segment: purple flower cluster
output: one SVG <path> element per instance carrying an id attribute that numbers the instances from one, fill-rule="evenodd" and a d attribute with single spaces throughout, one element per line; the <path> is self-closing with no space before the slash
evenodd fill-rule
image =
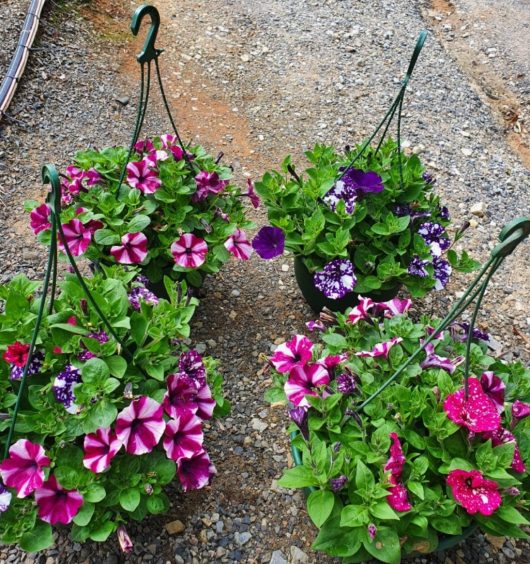
<path id="1" fill-rule="evenodd" d="M 445 230 L 443 226 L 437 223 L 431 222 L 426 222 L 421 224 L 418 232 L 428 246 L 429 245 L 431 254 L 435 257 L 441 256 L 442 252 L 448 249 L 450 245 L 450 240 L 447 238 Z"/>
<path id="2" fill-rule="evenodd" d="M 146 288 L 142 286 L 143 287 L 136 287 L 132 289 L 128 297 L 130 305 L 136 310 L 140 310 L 142 301 L 150 305 L 155 305 L 159 303 L 158 297 L 152 292 Z"/>
<path id="3" fill-rule="evenodd" d="M 343 394 L 353 394 L 355 391 L 357 386 L 354 378 L 351 374 L 343 373 L 336 377 L 337 385 L 337 391 Z"/>
<path id="4" fill-rule="evenodd" d="M 433 262 L 435 282 L 435 289 L 440 290 L 444 288 L 447 284 L 452 271 L 450 264 L 445 260 L 438 257 L 434 257 Z"/>
<path id="5" fill-rule="evenodd" d="M 97 340 L 100 344 L 104 344 L 108 342 L 109 341 L 109 337 L 107 333 L 103 330 L 99 331 L 90 333 L 87 337 Z"/>
<path id="6" fill-rule="evenodd" d="M 456 331 L 452 330 L 452 334 L 454 338 L 462 341 L 466 341 L 470 326 L 468 322 L 462 322 L 454 324 L 454 325 L 460 328 L 460 332 L 457 328 Z M 478 340 L 482 340 L 487 342 L 490 340 L 490 336 L 487 332 L 483 331 L 476 327 L 473 327 L 472 338 Z M 456 329 L 453 325 L 452 329 Z"/>
<path id="7" fill-rule="evenodd" d="M 323 271 L 315 273 L 314 278 L 315 287 L 323 293 L 327 297 L 331 299 L 340 299 L 353 290 L 357 282 L 354 272 L 353 264 L 347 259 L 335 259 L 325 265 Z"/>
<path id="8" fill-rule="evenodd" d="M 377 193 L 383 191 L 384 187 L 380 176 L 374 172 L 364 172 L 360 170 L 349 168 L 343 175 L 324 196 L 323 200 L 334 212 L 340 200 L 344 201 L 346 212 L 350 214 L 354 213 L 356 201 L 365 194 L 370 193 Z"/>
<path id="9" fill-rule="evenodd" d="M 73 390 L 74 386 L 81 381 L 81 375 L 79 370 L 72 365 L 68 364 L 65 368 L 55 379 L 52 390 L 56 400 L 64 405 L 66 411 L 73 414 L 77 413 L 78 407 L 75 403 L 75 396 Z"/>
<path id="10" fill-rule="evenodd" d="M 421 278 L 424 278 L 428 276 L 428 273 L 425 268 L 426 264 L 427 265 L 431 263 L 427 260 L 423 260 L 417 255 L 415 255 L 410 262 L 408 266 L 408 272 L 410 275 L 417 276 Z"/>
<path id="11" fill-rule="evenodd" d="M 36 351 L 33 355 L 31 362 L 29 366 L 27 376 L 33 376 L 39 373 L 42 367 L 44 360 L 44 353 L 40 351 Z M 18 366 L 15 364 L 11 364 L 10 373 L 10 380 L 19 380 L 23 377 L 24 366 Z"/>
<path id="12" fill-rule="evenodd" d="M 196 350 L 192 349 L 181 354 L 179 361 L 179 372 L 184 373 L 198 383 L 199 387 L 202 387 L 206 385 L 206 369 L 201 356 Z"/>
<path id="13" fill-rule="evenodd" d="M 394 209 L 394 214 L 399 217 L 410 215 L 411 221 L 418 218 L 430 217 L 432 213 L 424 211 L 417 211 L 412 208 L 409 204 L 397 204 Z"/>

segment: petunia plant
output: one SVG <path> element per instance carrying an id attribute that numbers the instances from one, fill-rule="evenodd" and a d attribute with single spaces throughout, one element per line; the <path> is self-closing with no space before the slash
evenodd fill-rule
<path id="1" fill-rule="evenodd" d="M 138 141 L 127 163 L 128 149 L 119 147 L 77 152 L 74 165 L 68 166 L 62 176 L 61 221 L 65 241 L 59 238 L 60 250 L 68 243 L 72 256 L 83 256 L 98 264 L 138 265 L 151 282 L 159 284 L 165 274 L 175 280 L 186 279 L 192 286 L 201 286 L 205 274 L 217 272 L 232 255 L 240 260 L 248 259 L 252 250 L 244 229 L 251 225 L 245 218 L 243 202 L 247 197 L 254 207 L 260 204 L 250 179 L 243 193 L 231 183 L 231 169 L 208 155 L 201 146 L 191 147 L 186 155 L 172 134 Z M 25 205 L 30 213 L 30 226 L 42 242 L 50 242 L 50 206 L 29 200 Z"/>
<path id="2" fill-rule="evenodd" d="M 31 553 L 52 544 L 52 525 L 71 525 L 72 539 L 103 541 L 116 531 L 123 549 L 133 548 L 124 526 L 130 520 L 142 520 L 146 515 L 165 513 L 171 504 L 164 490 L 174 481 L 184 492 L 206 486 L 216 471 L 205 449 L 203 422 L 230 409 L 221 392 L 222 379 L 214 360 L 188 348 L 189 324 L 198 300 L 189 297 L 185 282 L 176 285 L 166 277 L 168 300 L 156 297 L 147 287 L 137 269 L 106 265 L 91 278 L 83 280 L 97 306 L 89 300 L 78 276 L 68 275 L 60 285 L 53 309 L 44 315 L 31 359 L 29 345 L 41 299 L 40 285 L 20 275 L 0 288 L 0 413 L 0 445 L 5 453 L 0 463 L 0 539 L 6 543 L 17 543 Z M 16 400 L 22 385 L 20 403 Z"/>
<path id="3" fill-rule="evenodd" d="M 452 241 L 447 231 L 451 223 L 448 209 L 433 191 L 435 180 L 425 170 L 417 155 L 406 156 L 400 152 L 396 142 L 389 138 L 378 147 L 360 145 L 340 153 L 332 147 L 319 144 L 305 154 L 311 166 L 299 174 L 288 156 L 282 163 L 281 171 L 268 171 L 255 187 L 268 210 L 268 218 L 274 228 L 283 233 L 285 249 L 289 250 L 308 272 L 314 286 L 324 297 L 335 300 L 354 294 L 395 295 L 402 284 L 415 297 L 422 296 L 432 289 L 439 290 L 445 287 L 453 269 L 471 271 L 477 266 L 464 251 L 459 258 L 452 245 L 462 234 L 462 230 L 457 230 Z"/>
<path id="4" fill-rule="evenodd" d="M 527 538 L 523 525 L 529 525 L 530 509 L 527 469 L 530 459 L 530 371 L 519 362 L 506 363 L 488 355 L 488 334 L 476 328 L 470 341 L 469 378 L 464 378 L 466 346 L 461 324 L 454 323 L 441 333 L 434 334 L 438 321 L 424 316 L 415 322 L 407 315 L 412 301 L 396 299 L 378 303 L 362 296 L 358 305 L 343 314 L 324 313 L 307 327 L 317 338 L 298 335 L 278 347 L 269 359 L 274 384 L 267 393 L 268 400 L 287 403 L 296 466 L 285 471 L 278 484 L 288 488 L 307 488 L 307 513 L 320 530 L 312 548 L 353 563 L 372 559 L 397 564 L 406 553 L 430 553 L 451 540 L 472 532 L 477 527 L 491 535 Z M 426 347 L 416 355 L 397 380 L 381 390 L 382 385 L 422 344 Z"/>

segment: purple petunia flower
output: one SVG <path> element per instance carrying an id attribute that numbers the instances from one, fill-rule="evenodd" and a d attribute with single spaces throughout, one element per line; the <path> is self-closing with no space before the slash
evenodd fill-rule
<path id="1" fill-rule="evenodd" d="M 437 223 L 431 222 L 426 222 L 421 224 L 418 230 L 418 234 L 423 238 L 425 242 L 430 248 L 431 254 L 435 257 L 441 256 L 442 252 L 448 249 L 450 245 L 450 240 L 447 238 L 445 230 L 443 226 Z"/>
<path id="2" fill-rule="evenodd" d="M 11 502 L 12 496 L 11 491 L 10 493 L 4 485 L 4 484 L 0 483 L 0 513 L 4 512 L 8 509 Z"/>
<path id="3" fill-rule="evenodd" d="M 417 276 L 421 278 L 424 278 L 428 276 L 428 272 L 425 269 L 426 264 L 427 265 L 431 263 L 427 260 L 423 260 L 417 255 L 415 255 L 410 262 L 408 266 L 408 273 L 413 276 Z"/>
<path id="4" fill-rule="evenodd" d="M 74 386 L 81 381 L 81 375 L 79 370 L 75 366 L 68 364 L 62 372 L 58 374 L 53 383 L 52 391 L 56 400 L 64 405 L 65 408 L 68 413 L 76 414 L 79 409 L 75 402 Z"/>
<path id="5" fill-rule="evenodd" d="M 353 394 L 355 391 L 357 386 L 354 378 L 351 374 L 343 373 L 336 377 L 337 385 L 337 391 L 341 393 L 346 395 Z"/>
<path id="6" fill-rule="evenodd" d="M 444 288 L 447 284 L 452 271 L 450 264 L 445 260 L 438 257 L 434 257 L 433 262 L 435 282 L 435 289 L 440 290 Z"/>
<path id="7" fill-rule="evenodd" d="M 504 399 L 506 386 L 502 379 L 497 376 L 491 371 L 486 371 L 481 375 L 480 382 L 483 391 L 493 402 L 497 408 L 498 412 L 501 413 L 504 409 Z"/>
<path id="8" fill-rule="evenodd" d="M 462 322 L 453 324 L 462 328 L 463 334 L 458 331 L 452 331 L 452 336 L 456 339 L 462 341 L 466 341 L 469 331 L 470 324 L 467 322 Z M 486 341 L 486 342 L 490 341 L 490 336 L 487 332 L 483 331 L 474 326 L 472 334 L 472 339 L 481 340 Z M 453 327 L 450 328 L 453 329 Z"/>
<path id="9" fill-rule="evenodd" d="M 44 359 L 44 353 L 40 351 L 36 351 L 33 355 L 31 362 L 28 368 L 27 376 L 33 376 L 39 373 L 43 365 Z M 22 379 L 25 363 L 21 366 L 17 366 L 15 363 L 11 364 L 9 380 L 18 380 Z"/>
<path id="10" fill-rule="evenodd" d="M 285 235 L 282 229 L 270 226 L 264 226 L 259 231 L 252 241 L 252 246 L 256 252 L 262 259 L 269 260 L 274 258 L 283 254 L 285 243 Z"/>
<path id="11" fill-rule="evenodd" d="M 343 175 L 324 196 L 323 200 L 334 212 L 339 201 L 344 201 L 346 212 L 351 215 L 354 212 L 356 201 L 365 194 L 370 193 L 377 193 L 383 191 L 384 187 L 380 176 L 374 172 L 369 171 L 365 172 L 361 170 L 349 168 Z"/>
<path id="12" fill-rule="evenodd" d="M 206 369 L 202 357 L 197 350 L 192 349 L 181 354 L 179 361 L 179 371 L 185 374 L 197 382 L 200 388 L 206 385 Z"/>
<path id="13" fill-rule="evenodd" d="M 435 353 L 435 346 L 433 343 L 429 343 L 425 348 L 426 358 L 422 361 L 420 365 L 422 369 L 431 368 L 439 368 L 445 370 L 450 374 L 452 374 L 458 365 L 463 361 L 463 357 L 456 357 L 452 362 L 449 358 L 440 356 Z M 423 344 L 423 339 L 420 343 Z"/>
<path id="14" fill-rule="evenodd" d="M 354 272 L 353 264 L 347 259 L 335 259 L 325 265 L 323 271 L 315 273 L 314 278 L 315 287 L 323 293 L 327 297 L 331 299 L 340 299 L 353 290 L 357 282 Z"/>
<path id="15" fill-rule="evenodd" d="M 151 291 L 144 287 L 137 287 L 132 289 L 128 297 L 130 305 L 136 310 L 141 310 L 141 302 L 151 305 L 157 305 L 159 301 L 158 297 Z"/>
<path id="16" fill-rule="evenodd" d="M 377 533 L 377 528 L 375 524 L 371 523 L 370 523 L 367 528 L 367 531 L 369 536 L 371 540 L 375 540 L 374 539 Z"/>
<path id="17" fill-rule="evenodd" d="M 305 440 L 309 440 L 308 417 L 308 412 L 306 408 L 302 406 L 298 406 L 293 408 L 289 410 L 289 416 L 293 422 L 297 425 L 301 433 Z"/>
<path id="18" fill-rule="evenodd" d="M 438 212 L 441 219 L 444 220 L 449 221 L 450 219 L 450 214 L 448 208 L 445 206 L 439 206 Z"/>
<path id="19" fill-rule="evenodd" d="M 337 492 L 343 488 L 346 484 L 348 480 L 347 476 L 343 475 L 339 476 L 340 477 L 330 479 L 330 486 L 333 492 Z"/>
<path id="20" fill-rule="evenodd" d="M 424 172 L 422 175 L 423 180 L 427 183 L 426 184 L 432 185 L 436 183 L 436 179 L 433 176 L 433 175 L 427 172 Z"/>
<path id="21" fill-rule="evenodd" d="M 216 470 L 205 450 L 189 458 L 182 458 L 177 461 L 177 473 L 181 484 L 184 491 L 199 489 L 205 486 L 209 483 L 212 476 L 216 474 Z"/>
<path id="22" fill-rule="evenodd" d="M 307 328 L 310 332 L 319 331 L 323 331 L 325 330 L 325 326 L 323 322 L 319 320 L 312 320 L 308 322 L 306 322 L 306 326 Z"/>
<path id="23" fill-rule="evenodd" d="M 107 333 L 103 330 L 99 330 L 101 331 L 89 333 L 87 337 L 97 340 L 100 344 L 104 344 L 108 342 L 109 341 L 109 337 Z"/>
<path id="24" fill-rule="evenodd" d="M 409 204 L 397 204 L 394 209 L 394 214 L 399 217 L 410 215 L 411 221 L 415 219 L 422 218 L 430 217 L 432 213 L 425 211 L 417 211 L 412 208 Z"/>

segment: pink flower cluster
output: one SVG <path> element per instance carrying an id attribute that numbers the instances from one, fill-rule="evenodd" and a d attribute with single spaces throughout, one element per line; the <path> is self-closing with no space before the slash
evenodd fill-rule
<path id="1" fill-rule="evenodd" d="M 68 205 L 72 203 L 74 197 L 82 191 L 87 191 L 87 187 L 91 187 L 101 182 L 102 178 L 101 174 L 96 169 L 92 168 L 87 171 L 82 170 L 77 167 L 71 165 L 66 168 L 64 178 L 61 184 L 61 192 L 62 194 L 61 201 L 63 205 Z M 82 183 L 86 180 L 86 186 Z"/>
<path id="2" fill-rule="evenodd" d="M 402 474 L 406 461 L 398 435 L 394 431 L 389 435 L 392 441 L 390 448 L 390 456 L 383 470 L 390 472 L 389 481 L 391 485 L 387 499 L 390 506 L 396 511 L 403 512 L 413 508 L 408 499 L 408 492 L 402 481 Z"/>

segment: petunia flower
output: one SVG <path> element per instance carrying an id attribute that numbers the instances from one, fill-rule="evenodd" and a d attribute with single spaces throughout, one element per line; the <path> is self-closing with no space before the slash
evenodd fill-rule
<path id="1" fill-rule="evenodd" d="M 84 172 L 84 176 L 87 180 L 86 186 L 91 187 L 101 182 L 102 181 L 102 177 L 100 173 L 94 168 L 90 168 L 89 170 Z"/>
<path id="2" fill-rule="evenodd" d="M 395 432 L 390 432 L 389 436 L 392 442 L 390 449 L 390 456 L 384 468 L 384 471 L 390 471 L 391 474 L 389 480 L 391 484 L 396 485 L 400 482 L 406 460 L 404 455 L 399 437 Z"/>
<path id="3" fill-rule="evenodd" d="M 200 453 L 203 449 L 203 442 L 204 438 L 202 428 L 202 420 L 190 411 L 183 411 L 178 417 L 168 422 L 164 431 L 163 446 L 166 452 L 168 458 L 177 461 L 183 458 L 190 458 Z"/>
<path id="4" fill-rule="evenodd" d="M 64 253 L 66 243 L 70 251 L 73 256 L 81 256 L 87 249 L 91 242 L 92 234 L 90 230 L 86 228 L 80 220 L 75 218 L 66 223 L 61 225 L 64 235 L 64 241 L 61 234 L 59 234 L 59 247 Z"/>
<path id="5" fill-rule="evenodd" d="M 165 412 L 171 417 L 176 419 L 185 411 L 197 412 L 196 398 L 198 391 L 198 386 L 196 381 L 183 372 L 173 374 L 169 375 L 166 379 L 167 390 L 164 396 L 162 405 Z"/>
<path id="6" fill-rule="evenodd" d="M 325 330 L 325 326 L 323 322 L 319 320 L 313 320 L 305 323 L 307 328 L 310 332 L 319 331 L 323 331 Z"/>
<path id="7" fill-rule="evenodd" d="M 16 342 L 8 346 L 2 357 L 5 361 L 17 367 L 23 368 L 26 364 L 29 352 L 30 346 L 29 344 L 21 343 L 20 341 L 16 341 Z"/>
<path id="8" fill-rule="evenodd" d="M 433 262 L 435 283 L 434 290 L 441 290 L 447 285 L 450 276 L 452 272 L 452 268 L 449 263 L 449 262 L 439 257 L 434 257 Z"/>
<path id="9" fill-rule="evenodd" d="M 450 241 L 447 237 L 445 229 L 442 225 L 432 222 L 426 222 L 421 224 L 418 230 L 418 234 L 423 238 L 425 242 L 430 248 L 431 254 L 435 257 L 440 257 L 443 251 L 447 250 L 450 245 Z"/>
<path id="10" fill-rule="evenodd" d="M 250 199 L 252 206 L 256 209 L 258 209 L 261 201 L 255 190 L 254 184 L 250 178 L 247 178 L 247 192 L 245 195 Z"/>
<path id="11" fill-rule="evenodd" d="M 409 310 L 412 305 L 412 300 L 408 299 L 401 300 L 397 298 L 384 302 L 379 302 L 375 305 L 379 308 L 385 310 L 385 317 L 390 318 L 396 315 L 401 315 L 405 313 Z"/>
<path id="12" fill-rule="evenodd" d="M 68 413 L 74 414 L 78 413 L 79 408 L 75 403 L 76 400 L 74 392 L 75 385 L 81 382 L 81 373 L 77 368 L 70 364 L 68 364 L 63 371 L 58 374 L 55 379 L 52 387 L 52 391 L 56 400 L 64 405 L 65 408 Z"/>
<path id="13" fill-rule="evenodd" d="M 124 525 L 120 524 L 117 529 L 117 533 L 118 541 L 120 548 L 123 553 L 128 554 L 133 551 L 133 543 Z"/>
<path id="14" fill-rule="evenodd" d="M 4 484 L 0 483 L 0 513 L 7 511 L 11 502 L 12 498 L 12 494 L 8 491 L 4 485 Z"/>
<path id="15" fill-rule="evenodd" d="M 520 451 L 515 437 L 511 432 L 499 426 L 498 430 L 482 433 L 482 437 L 486 440 L 491 440 L 493 447 L 503 444 L 510 443 L 514 443 L 515 447 L 512 461 L 511 468 L 517 472 L 522 473 L 526 471 L 525 465 L 522 459 Z"/>
<path id="16" fill-rule="evenodd" d="M 375 539 L 377 532 L 377 528 L 375 524 L 371 523 L 367 526 L 367 532 L 369 536 L 372 541 Z"/>
<path id="17" fill-rule="evenodd" d="M 27 376 L 33 376 L 39 373 L 43 365 L 45 356 L 43 351 L 35 351 L 33 355 L 30 363 L 28 367 Z M 10 374 L 9 379 L 13 381 L 22 379 L 24 371 L 25 365 L 20 367 L 12 364 L 10 368 Z"/>
<path id="18" fill-rule="evenodd" d="M 149 162 L 142 160 L 140 161 L 128 163 L 126 168 L 127 172 L 127 182 L 131 187 L 139 190 L 144 194 L 153 194 L 161 185 L 161 181 L 156 171 L 151 169 Z"/>
<path id="19" fill-rule="evenodd" d="M 317 362 L 323 365 L 327 368 L 333 368 L 340 364 L 348 359 L 348 353 L 343 353 L 336 355 L 328 355 L 322 359 Z"/>
<path id="20" fill-rule="evenodd" d="M 477 432 L 494 431 L 500 427 L 500 418 L 496 404 L 492 400 L 483 390 L 478 378 L 468 378 L 469 393 L 469 397 L 465 399 L 465 389 L 463 388 L 453 393 L 448 395 L 444 402 L 444 408 L 449 419 L 473 432 Z"/>
<path id="21" fill-rule="evenodd" d="M 163 407 L 153 399 L 146 396 L 142 396 L 132 401 L 130 405 L 122 410 L 118 415 L 115 426 L 117 438 L 124 444 L 126 452 L 129 454 L 139 455 L 151 452 L 160 440 L 165 428 L 165 422 L 163 416 Z"/>
<path id="22" fill-rule="evenodd" d="M 157 305 L 159 301 L 158 297 L 151 291 L 144 287 L 136 287 L 131 290 L 128 296 L 129 302 L 132 308 L 138 311 L 141 309 L 141 302 L 151 305 Z"/>
<path id="23" fill-rule="evenodd" d="M 512 426 L 515 426 L 518 422 L 524 418 L 528 417 L 530 414 L 530 405 L 519 400 L 516 400 L 512 405 L 511 411 L 512 419 Z"/>
<path id="24" fill-rule="evenodd" d="M 185 268 L 199 268 L 206 260 L 206 255 L 208 251 L 208 247 L 205 241 L 191 233 L 185 233 L 171 245 L 171 251 L 176 264 Z"/>
<path id="25" fill-rule="evenodd" d="M 51 220 L 50 222 L 51 209 L 48 204 L 45 203 L 33 209 L 30 213 L 30 226 L 34 233 L 36 235 L 43 231 L 47 230 L 51 228 Z"/>
<path id="26" fill-rule="evenodd" d="M 309 440 L 308 417 L 308 412 L 307 408 L 300 406 L 293 408 L 289 410 L 289 416 L 293 422 L 297 425 L 301 433 L 305 440 Z"/>
<path id="27" fill-rule="evenodd" d="M 426 357 L 420 364 L 421 368 L 425 369 L 430 368 L 439 368 L 445 370 L 450 374 L 452 374 L 458 365 L 464 360 L 461 356 L 451 360 L 449 358 L 440 356 L 435 353 L 435 346 L 432 342 L 427 344 L 424 350 Z M 421 344 L 423 344 L 423 340 L 420 340 Z"/>
<path id="28" fill-rule="evenodd" d="M 213 399 L 211 391 L 208 385 L 204 385 L 199 388 L 195 401 L 197 405 L 197 414 L 201 419 L 206 420 L 212 418 L 216 403 L 217 402 Z"/>
<path id="29" fill-rule="evenodd" d="M 330 379 L 328 371 L 322 365 L 318 364 L 307 364 L 303 366 L 296 366 L 290 371 L 289 376 L 284 386 L 284 390 L 288 400 L 296 406 L 309 407 L 310 405 L 306 397 L 307 395 L 318 396 L 317 387 L 329 384 Z"/>
<path id="30" fill-rule="evenodd" d="M 369 171 L 365 172 L 361 170 L 349 168 L 327 193 L 322 200 L 328 204 L 334 212 L 337 205 L 340 200 L 344 200 L 346 212 L 351 215 L 354 212 L 356 201 L 368 193 L 377 193 L 383 191 L 384 187 L 382 183 L 382 179 L 377 173 Z"/>
<path id="31" fill-rule="evenodd" d="M 429 274 L 425 267 L 431 263 L 427 260 L 423 260 L 416 254 L 411 260 L 408 266 L 407 270 L 410 275 L 415 276 L 422 278 L 426 278 Z"/>
<path id="32" fill-rule="evenodd" d="M 271 362 L 277 371 L 281 373 L 285 373 L 290 371 L 296 366 L 302 366 L 308 363 L 312 358 L 312 354 L 314 346 L 311 340 L 302 335 L 295 335 L 292 339 L 278 346 L 270 359 Z"/>
<path id="33" fill-rule="evenodd" d="M 500 506 L 502 502 L 502 498 L 498 490 L 498 484 L 492 480 L 485 479 L 480 471 L 476 470 L 468 471 L 457 469 L 450 472 L 446 480 L 447 484 L 451 488 L 453 496 L 458 503 L 460 503 L 469 514 L 474 514 L 479 513 L 486 516 L 492 515 Z"/>
<path id="34" fill-rule="evenodd" d="M 240 229 L 236 229 L 232 235 L 225 241 L 224 246 L 232 255 L 238 259 L 243 260 L 248 260 L 252 253 L 253 249 L 244 231 Z"/>
<path id="35" fill-rule="evenodd" d="M 346 321 L 346 322 L 351 324 L 355 324 L 359 321 L 365 319 L 369 319 L 368 311 L 373 308 L 375 304 L 370 298 L 359 296 L 359 304 L 353 308 L 351 310 Z"/>
<path id="36" fill-rule="evenodd" d="M 371 351 L 362 351 L 355 353 L 356 356 L 363 357 L 369 357 L 374 358 L 384 356 L 382 357 L 388 358 L 390 350 L 394 345 L 398 344 L 404 340 L 400 337 L 393 337 L 390 341 L 382 342 L 375 345 Z"/>
<path id="37" fill-rule="evenodd" d="M 348 481 L 348 477 L 344 475 L 338 476 L 340 477 L 330 479 L 329 481 L 331 489 L 335 493 L 339 491 L 346 485 Z"/>
<path id="38" fill-rule="evenodd" d="M 33 443 L 26 439 L 20 439 L 9 448 L 9 458 L 0 463 L 0 474 L 5 485 L 8 487 L 16 489 L 18 498 L 26 497 L 36 489 L 42 486 L 44 479 L 44 472 L 43 468 L 50 465 L 50 459 L 46 456 L 44 448 L 39 444 Z"/>
<path id="39" fill-rule="evenodd" d="M 164 150 L 157 150 L 155 149 L 147 154 L 143 159 L 151 168 L 156 168 L 159 161 L 164 161 L 169 159 L 169 154 Z"/>
<path id="40" fill-rule="evenodd" d="M 392 486 L 388 490 L 389 494 L 386 499 L 391 508 L 399 512 L 403 512 L 411 510 L 412 506 L 408 498 L 408 492 L 405 486 L 401 483 Z"/>
<path id="41" fill-rule="evenodd" d="M 177 463 L 177 473 L 181 484 L 184 491 L 194 490 L 199 489 L 205 486 L 209 483 L 212 476 L 217 472 L 211 461 L 206 451 L 202 451 L 190 458 L 182 458 Z"/>
<path id="42" fill-rule="evenodd" d="M 466 341 L 468 336 L 470 325 L 468 322 L 461 322 L 457 323 L 453 323 L 450 327 L 450 330 L 452 335 L 455 340 Z M 482 340 L 488 342 L 490 341 L 490 335 L 486 332 L 477 327 L 473 327 L 472 339 L 478 340 Z M 460 328 L 460 331 L 457 329 Z"/>
<path id="43" fill-rule="evenodd" d="M 95 473 L 100 473 L 109 468 L 111 461 L 120 449 L 123 443 L 117 437 L 115 433 L 109 428 L 98 428 L 95 433 L 87 434 L 84 439 L 84 450 L 83 465 L 88 469 Z"/>
<path id="44" fill-rule="evenodd" d="M 229 180 L 221 180 L 217 172 L 211 172 L 201 171 L 195 178 L 197 189 L 192 198 L 193 202 L 201 201 L 207 198 L 211 194 L 218 194 L 224 190 L 229 183 Z"/>
<path id="45" fill-rule="evenodd" d="M 345 395 L 353 394 L 356 390 L 357 386 L 355 379 L 351 374 L 343 373 L 338 375 L 336 379 L 337 385 L 337 391 Z"/>
<path id="46" fill-rule="evenodd" d="M 506 386 L 503 380 L 490 371 L 486 371 L 481 376 L 480 383 L 483 391 L 493 402 L 497 408 L 498 412 L 501 413 L 504 409 L 504 398 Z"/>
<path id="47" fill-rule="evenodd" d="M 144 139 L 146 140 L 139 140 L 135 143 L 134 148 L 135 151 L 140 154 L 144 153 L 148 153 L 156 149 L 155 148 L 153 141 L 149 139 Z"/>
<path id="48" fill-rule="evenodd" d="M 83 496 L 78 490 L 66 490 L 61 487 L 54 475 L 51 475 L 47 481 L 39 488 L 35 492 L 35 498 L 38 508 L 38 515 L 40 519 L 53 525 L 60 523 L 65 525 L 70 523 L 74 518 L 83 504 Z"/>
<path id="49" fill-rule="evenodd" d="M 199 388 L 204 386 L 206 383 L 206 369 L 202 357 L 196 349 L 191 349 L 180 354 L 179 363 L 179 371 L 184 373 L 197 382 Z"/>
<path id="50" fill-rule="evenodd" d="M 354 272 L 353 264 L 347 259 L 334 259 L 325 265 L 323 270 L 314 274 L 314 285 L 319 290 L 328 298 L 333 299 L 339 299 L 352 292 L 357 282 Z"/>
<path id="51" fill-rule="evenodd" d="M 264 226 L 257 233 L 252 242 L 253 247 L 260 258 L 267 260 L 272 259 L 283 254 L 285 245 L 285 234 L 282 229 L 270 226 Z"/>
<path id="52" fill-rule="evenodd" d="M 118 246 L 112 246 L 109 253 L 114 257 L 117 263 L 124 264 L 140 264 L 146 257 L 148 252 L 147 247 L 147 238 L 141 231 L 136 233 L 128 233 L 122 236 L 121 241 L 122 244 Z"/>

